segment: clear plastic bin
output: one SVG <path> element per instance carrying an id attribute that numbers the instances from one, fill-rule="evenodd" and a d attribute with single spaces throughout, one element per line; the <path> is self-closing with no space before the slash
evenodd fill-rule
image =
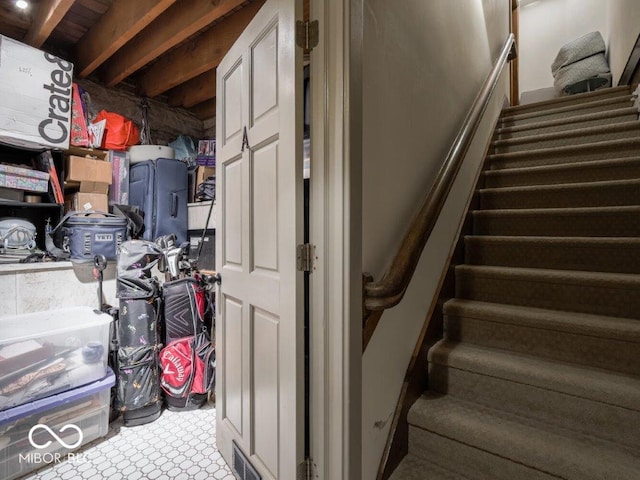
<path id="1" fill-rule="evenodd" d="M 110 399 L 110 389 L 115 383 L 115 375 L 108 368 L 104 379 L 81 387 L 0 412 L 0 479 L 9 480 L 19 477 L 42 467 L 64 461 L 79 466 L 86 461 L 85 453 L 75 452 L 82 446 L 107 434 L 109 423 Z"/>
<path id="2" fill-rule="evenodd" d="M 84 385 L 103 378 L 107 367 L 111 316 L 88 307 L 75 307 L 0 318 L 0 411 Z"/>

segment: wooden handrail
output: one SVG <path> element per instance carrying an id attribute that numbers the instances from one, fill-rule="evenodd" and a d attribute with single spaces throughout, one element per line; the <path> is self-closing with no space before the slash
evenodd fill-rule
<path id="1" fill-rule="evenodd" d="M 500 54 L 476 98 L 460 129 L 430 192 L 426 196 L 419 211 L 413 220 L 389 268 L 380 281 L 374 281 L 366 273 L 363 288 L 363 306 L 365 321 L 368 316 L 377 323 L 379 312 L 397 305 L 403 297 L 415 270 L 424 247 L 432 232 L 461 166 L 500 77 L 507 62 L 517 56 L 514 34 L 510 34 L 506 41 Z M 365 329 L 371 334 L 376 325 L 366 325 Z"/>

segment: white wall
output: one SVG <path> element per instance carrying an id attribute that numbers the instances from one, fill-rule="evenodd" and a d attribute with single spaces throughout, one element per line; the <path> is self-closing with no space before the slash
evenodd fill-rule
<path id="1" fill-rule="evenodd" d="M 43 311 L 74 306 L 87 306 L 98 309 L 98 282 L 93 280 L 92 265 L 72 266 L 71 262 L 52 262 L 50 263 L 22 264 L 8 264 L 0 266 L 0 317 Z M 106 302 L 114 306 L 118 306 L 116 297 L 115 262 L 109 262 L 105 275 L 105 279 L 103 287 L 103 296 Z"/>
<path id="2" fill-rule="evenodd" d="M 592 31 L 600 31 L 606 43 L 609 33 L 609 26 L 607 22 L 607 8 L 611 0 L 538 0 L 530 3 L 521 1 L 519 20 L 519 66 L 520 92 L 525 92 L 553 86 L 553 77 L 551 73 L 551 65 L 560 49 L 564 44 Z M 637 0 L 628 0 L 628 3 L 638 3 Z"/>
<path id="3" fill-rule="evenodd" d="M 636 0 L 607 0 L 609 41 L 608 40 L 609 53 L 608 53 L 610 65 L 613 76 L 613 84 L 617 85 L 623 70 L 640 32 L 640 1 Z"/>
<path id="4" fill-rule="evenodd" d="M 509 2 L 502 0 L 406 0 L 399 2 L 384 0 L 364 0 L 363 82 L 363 268 L 377 279 L 381 277 L 410 220 L 433 181 L 467 112 L 508 35 Z M 413 281 L 400 305 L 385 312 L 363 358 L 362 467 L 364 480 L 375 478 L 404 376 L 419 333 L 435 292 L 472 184 L 477 166 L 484 156 L 487 140 L 508 89 L 508 75 L 505 75 L 476 141 L 473 146 L 439 222 L 418 266 Z"/>

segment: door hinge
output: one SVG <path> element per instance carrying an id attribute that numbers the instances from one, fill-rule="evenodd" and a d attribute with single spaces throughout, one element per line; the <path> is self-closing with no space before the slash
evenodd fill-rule
<path id="1" fill-rule="evenodd" d="M 317 478 L 316 473 L 315 464 L 311 458 L 306 458 L 303 462 L 298 465 L 298 469 L 297 480 L 313 480 Z"/>
<path id="2" fill-rule="evenodd" d="M 305 244 L 297 245 L 297 267 L 298 271 L 308 272 L 312 272 L 315 268 L 316 253 L 315 252 L 315 246 L 311 244 L 307 243 Z"/>
<path id="3" fill-rule="evenodd" d="M 319 23 L 317 19 L 313 21 L 296 21 L 296 43 L 306 52 L 308 52 L 318 45 L 319 41 Z"/>

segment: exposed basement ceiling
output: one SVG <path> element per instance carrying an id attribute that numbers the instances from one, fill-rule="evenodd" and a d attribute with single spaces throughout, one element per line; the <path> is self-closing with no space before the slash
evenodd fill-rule
<path id="1" fill-rule="evenodd" d="M 73 62 L 75 75 L 80 78 L 90 78 L 109 87 L 132 86 L 139 96 L 160 97 L 172 106 L 189 109 L 202 120 L 215 115 L 215 71 L 218 63 L 266 0 L 29 0 L 30 6 L 24 10 L 16 9 L 14 0 L 0 0 L 0 34 L 4 35 L 53 53 Z"/>

